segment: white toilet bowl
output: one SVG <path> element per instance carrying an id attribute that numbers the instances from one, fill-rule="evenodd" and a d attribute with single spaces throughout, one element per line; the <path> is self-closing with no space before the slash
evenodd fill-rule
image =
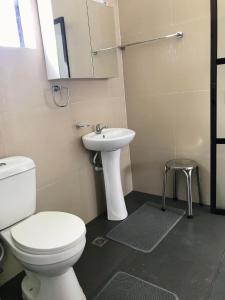
<path id="1" fill-rule="evenodd" d="M 80 286 L 72 266 L 78 261 L 84 249 L 86 241 L 85 235 L 86 231 L 84 222 L 78 217 L 71 214 L 60 212 L 42 212 L 29 217 L 13 226 L 1 231 L 1 236 L 7 243 L 10 247 L 13 253 L 18 260 L 24 267 L 26 275 L 22 283 L 22 291 L 24 300 L 83 300 L 86 298 Z"/>
<path id="2" fill-rule="evenodd" d="M 36 169 L 34 161 L 26 157 L 18 156 L 0 159 L 0 235 L 4 241 L 8 244 L 12 252 L 24 268 L 26 275 L 22 283 L 22 292 L 24 300 L 82 300 L 86 299 L 73 270 L 73 266 L 81 256 L 86 242 L 86 228 L 84 222 L 78 217 L 72 214 L 60 212 L 43 212 L 35 214 L 36 208 Z"/>

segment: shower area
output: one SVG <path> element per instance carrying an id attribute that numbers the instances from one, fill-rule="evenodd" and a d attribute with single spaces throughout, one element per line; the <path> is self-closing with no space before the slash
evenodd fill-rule
<path id="1" fill-rule="evenodd" d="M 151 0 L 121 0 L 119 4 L 120 22 L 122 45 L 166 36 L 175 33 L 183 32 L 183 38 L 158 39 L 151 43 L 140 44 L 133 47 L 126 48 L 123 52 L 123 56 L 128 127 L 136 131 L 136 137 L 130 146 L 133 178 L 133 190 L 140 192 L 162 196 L 162 189 L 163 175 L 165 163 L 171 159 L 184 158 L 195 160 L 199 165 L 203 204 L 210 205 L 210 19 L 210 1 L 201 1 L 191 0 L 187 1 L 173 0 L 169 1 L 159 0 L 155 1 Z M 178 199 L 186 201 L 186 176 L 178 176 Z M 198 192 L 195 178 L 193 178 L 193 201 L 198 203 Z M 167 196 L 172 197 L 173 191 L 171 178 L 169 178 Z"/>
<path id="2" fill-rule="evenodd" d="M 224 182 L 225 178 L 225 0 L 211 0 L 211 208 L 213 213 L 225 215 L 225 186 Z"/>

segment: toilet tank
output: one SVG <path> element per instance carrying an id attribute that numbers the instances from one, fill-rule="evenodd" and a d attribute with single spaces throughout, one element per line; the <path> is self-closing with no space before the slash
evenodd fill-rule
<path id="1" fill-rule="evenodd" d="M 31 215 L 35 213 L 36 207 L 36 184 L 35 165 L 32 159 L 26 157 L 18 156 L 16 157 L 11 157 L 0 159 L 0 230 L 8 227 L 22 220 Z"/>

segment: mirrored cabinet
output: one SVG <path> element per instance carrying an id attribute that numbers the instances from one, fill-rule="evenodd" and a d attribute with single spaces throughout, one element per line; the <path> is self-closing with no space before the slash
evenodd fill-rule
<path id="1" fill-rule="evenodd" d="M 115 47 L 117 43 L 116 40 L 116 31 L 115 26 L 114 11 L 113 7 L 103 5 L 95 1 L 91 0 L 87 0 L 88 11 L 90 31 L 92 52 L 93 62 L 94 76 L 97 78 L 114 77 L 117 72 L 117 51 Z"/>
<path id="2" fill-rule="evenodd" d="M 118 76 L 117 46 L 116 41 L 116 32 L 114 12 L 114 7 L 92 0 L 38 0 L 38 6 L 45 56 L 48 79 L 51 80 L 55 79 L 84 78 L 110 78 Z"/>

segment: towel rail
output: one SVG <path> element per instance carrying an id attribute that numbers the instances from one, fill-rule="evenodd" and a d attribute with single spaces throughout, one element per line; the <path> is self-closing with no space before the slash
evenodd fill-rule
<path id="1" fill-rule="evenodd" d="M 158 37 L 151 39 L 145 40 L 143 41 L 130 43 L 118 46 L 116 46 L 105 48 L 99 49 L 92 52 L 94 56 L 101 52 L 104 52 L 116 49 L 119 49 L 124 50 L 128 47 L 153 42 L 164 39 L 176 38 L 178 39 L 183 38 L 184 35 L 183 32 L 176 32 L 176 33 L 163 36 Z"/>

